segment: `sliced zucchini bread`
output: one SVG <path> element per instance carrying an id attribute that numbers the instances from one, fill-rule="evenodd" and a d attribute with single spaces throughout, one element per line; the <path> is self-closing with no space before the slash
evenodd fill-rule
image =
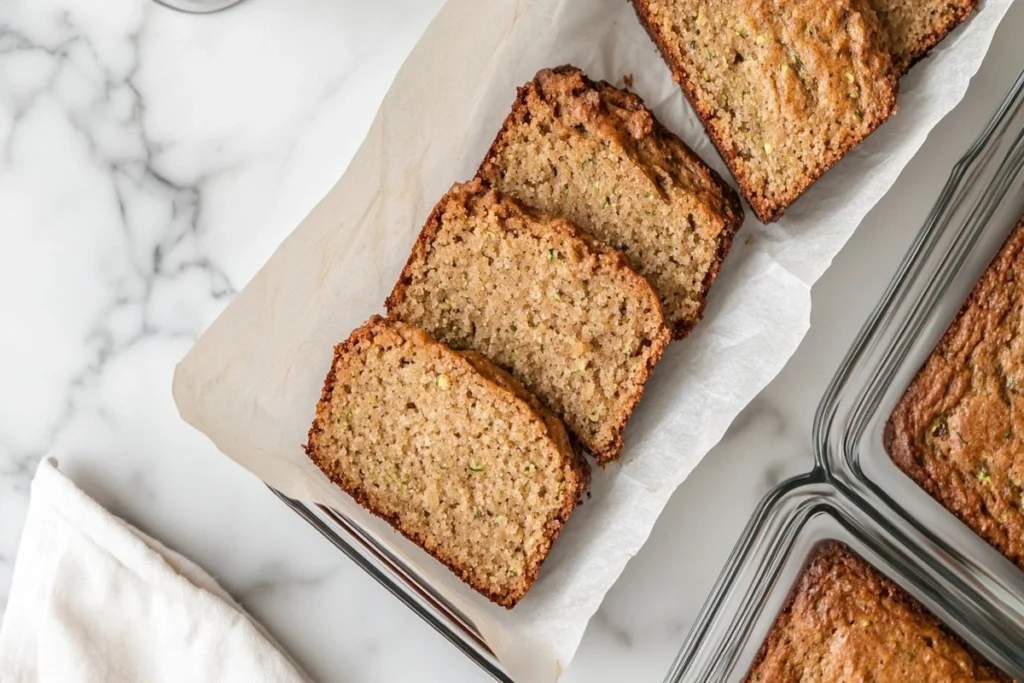
<path id="1" fill-rule="evenodd" d="M 329 478 L 366 508 L 437 558 L 476 590 L 501 606 L 512 608 L 533 584 L 556 536 L 583 495 L 589 479 L 589 468 L 571 443 L 562 423 L 510 376 L 475 352 L 456 353 L 421 330 L 375 316 L 338 346 L 317 407 L 306 450 L 310 458 Z"/>
<path id="2" fill-rule="evenodd" d="M 622 431 L 670 337 L 656 293 L 620 253 L 579 230 L 570 221 L 528 208 L 478 180 L 454 186 L 435 208 L 422 231 L 399 280 L 387 301 L 388 315 L 424 329 L 453 348 L 476 350 L 505 368 L 565 421 L 572 435 L 602 464 L 617 458 L 622 448 Z"/>

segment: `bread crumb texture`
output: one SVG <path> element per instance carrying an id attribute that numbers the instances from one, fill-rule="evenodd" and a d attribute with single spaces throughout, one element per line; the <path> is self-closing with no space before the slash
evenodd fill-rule
<path id="1" fill-rule="evenodd" d="M 885 431 L 884 445 L 894 462 L 921 487 L 1011 561 L 1024 570 L 1024 222 L 1023 218 L 977 283 L 958 314 L 893 411 Z"/>
<path id="2" fill-rule="evenodd" d="M 534 582 L 552 543 L 587 487 L 589 469 L 572 446 L 562 424 L 515 380 L 478 354 L 456 354 L 423 331 L 375 316 L 336 348 L 332 367 L 324 386 L 306 449 L 313 462 L 347 493 L 449 567 L 476 590 L 500 605 L 512 608 Z"/>
<path id="3" fill-rule="evenodd" d="M 858 681 L 881 683 L 1011 683 L 1011 679 L 994 668 L 969 649 L 909 595 L 840 543 L 826 542 L 815 549 L 807 566 L 797 581 L 787 605 L 777 618 L 746 679 L 746 683 L 844 683 Z"/>
<path id="4" fill-rule="evenodd" d="M 968 18 L 977 6 L 977 0 L 872 0 L 872 4 L 889 36 L 894 65 L 898 73 L 902 75 L 915 63 L 922 58 L 955 27 Z"/>
<path id="5" fill-rule="evenodd" d="M 539 72 L 534 80 L 520 88 L 511 112 L 478 173 L 494 187 L 532 206 L 567 218 L 587 232 L 624 253 L 635 270 L 648 279 L 660 297 L 668 323 L 677 339 L 683 336 L 700 320 L 707 293 L 744 217 L 736 193 L 677 137 L 660 125 L 638 96 L 589 79 L 577 68 L 567 66 Z"/>
<path id="6" fill-rule="evenodd" d="M 617 458 L 622 448 L 622 430 L 642 394 L 646 381 L 670 339 L 657 296 L 645 279 L 633 271 L 621 254 L 577 229 L 571 222 L 530 209 L 477 180 L 456 186 L 439 202 L 424 228 L 387 304 L 389 315 L 426 330 L 453 348 L 476 350 L 508 370 L 566 422 L 571 433 L 602 463 Z"/>
<path id="7" fill-rule="evenodd" d="M 890 56 L 888 35 L 867 0 L 632 0 L 635 8 L 719 150 L 758 217 L 766 223 L 777 219 L 813 182 L 896 111 L 897 75 Z"/>

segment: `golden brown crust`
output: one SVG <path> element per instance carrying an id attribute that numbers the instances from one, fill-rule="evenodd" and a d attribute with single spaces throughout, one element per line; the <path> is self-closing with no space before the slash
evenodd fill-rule
<path id="1" fill-rule="evenodd" d="M 385 521 L 410 541 L 429 553 L 467 584 L 496 604 L 512 609 L 537 579 L 543 562 L 572 512 L 582 501 L 590 480 L 590 467 L 567 437 L 563 426 L 535 401 L 516 380 L 482 356 L 458 353 L 448 349 L 422 331 L 374 315 L 361 327 L 354 330 L 348 339 L 335 347 L 333 359 L 325 381 L 304 449 L 308 457 L 336 485 L 347 493 L 363 508 Z M 474 574 L 441 548 L 428 549 L 426 539 L 404 525 L 400 517 L 376 506 L 364 490 L 341 475 L 335 462 L 319 450 L 318 446 L 326 433 L 324 427 L 329 421 L 330 400 L 335 391 L 339 368 L 358 347 L 373 344 L 376 335 L 394 333 L 396 329 L 403 334 L 409 330 L 423 343 L 431 344 L 458 363 L 462 363 L 495 391 L 507 395 L 508 401 L 523 404 L 544 427 L 565 458 L 564 501 L 558 513 L 546 522 L 544 543 L 531 557 L 525 569 L 520 589 L 504 593 L 493 590 L 489 585 L 475 580 Z"/>
<path id="2" fill-rule="evenodd" d="M 732 244 L 733 237 L 742 224 L 744 215 L 741 203 L 735 190 L 726 182 L 678 137 L 661 124 L 638 95 L 617 88 L 605 81 L 592 81 L 580 68 L 567 64 L 555 68 L 540 70 L 533 80 L 518 88 L 516 100 L 480 166 L 476 175 L 491 184 L 500 175 L 501 157 L 515 128 L 531 118 L 530 99 L 537 99 L 556 103 L 559 96 L 586 103 L 584 107 L 593 123 L 594 130 L 603 130 L 606 137 L 632 141 L 637 144 L 646 139 L 656 140 L 656 147 L 674 152 L 659 171 L 668 173 L 677 183 L 688 188 L 703 208 L 699 219 L 709 223 L 720 222 L 715 255 L 704 277 L 696 311 L 691 315 L 668 320 L 674 339 L 684 339 L 702 318 L 708 293 Z M 632 157 L 641 167 L 645 164 L 634 151 Z M 647 168 L 647 176 L 654 176 L 655 169 Z M 652 186 L 658 186 L 656 179 L 652 179 Z M 692 182 L 683 182 L 684 176 Z"/>
<path id="3" fill-rule="evenodd" d="M 419 233 L 396 283 L 391 292 L 385 299 L 385 307 L 390 317 L 395 317 L 392 312 L 406 299 L 412 279 L 411 274 L 417 262 L 423 261 L 428 253 L 430 244 L 434 241 L 441 227 L 441 218 L 447 207 L 446 201 L 454 188 L 460 186 L 456 181 L 447 194 L 433 207 L 423 227 Z"/>
<path id="4" fill-rule="evenodd" d="M 1024 336 L 1020 327 L 1024 321 L 1024 219 L 1014 229 L 894 409 L 884 431 L 884 446 L 896 465 L 930 495 L 1016 565 L 1024 570 L 1024 461 L 1020 457 L 1024 428 Z"/>
<path id="5" fill-rule="evenodd" d="M 882 683 L 1009 683 L 1013 681 L 981 658 L 912 597 L 840 542 L 828 541 L 816 546 L 752 664 L 744 683 L 798 683 L 802 681 L 871 681 Z"/>
<path id="6" fill-rule="evenodd" d="M 720 154 L 758 218 L 766 224 L 779 219 L 785 210 L 819 178 L 890 116 L 896 113 L 896 96 L 898 92 L 898 76 L 892 65 L 888 50 L 888 39 L 872 9 L 858 0 L 851 0 L 850 5 L 858 7 L 861 15 L 869 26 L 873 27 L 872 36 L 876 43 L 874 56 L 886 65 L 878 74 L 878 89 L 882 96 L 878 103 L 880 115 L 870 117 L 861 134 L 835 149 L 822 153 L 815 167 L 807 169 L 800 181 L 793 184 L 784 192 L 767 197 L 762 188 L 748 177 L 742 166 L 742 158 L 724 136 L 725 124 L 720 128 L 715 123 L 719 112 L 703 102 L 698 85 L 685 66 L 676 56 L 668 36 L 663 35 L 650 9 L 650 0 L 630 0 L 640 20 L 670 68 L 674 78 L 690 102 Z"/>
<path id="7" fill-rule="evenodd" d="M 418 267 L 427 262 L 431 248 L 442 228 L 444 216 L 449 212 L 459 215 L 469 213 L 473 204 L 505 220 L 522 217 L 540 226 L 550 235 L 575 244 L 594 257 L 599 271 L 617 274 L 626 280 L 635 300 L 644 301 L 658 316 L 658 330 L 650 339 L 642 372 L 630 378 L 630 386 L 624 400 L 616 406 L 615 418 L 609 417 L 605 427 L 610 437 L 600 440 L 589 438 L 580 430 L 572 427 L 580 421 L 567 414 L 561 415 L 575 442 L 581 443 L 601 466 L 617 460 L 623 448 L 622 433 L 634 409 L 641 399 L 647 382 L 671 339 L 671 333 L 665 325 L 659 298 L 648 282 L 634 271 L 622 254 L 577 228 L 571 222 L 528 207 L 510 197 L 490 188 L 481 178 L 465 183 L 456 183 L 434 208 L 416 241 L 405 266 L 385 305 L 391 318 L 406 319 L 401 310 L 409 297 L 409 290 Z M 540 385 L 534 384 L 528 388 L 552 406 L 553 400 Z M 520 378 L 524 374 L 515 361 L 508 359 L 501 361 Z M 431 330 L 445 341 L 454 345 L 450 329 Z M 462 347 L 468 340 L 461 340 L 456 346 Z M 418 320 L 406 320 L 419 324 Z"/>
<path id="8" fill-rule="evenodd" d="M 922 0 L 901 3 L 896 0 L 872 0 L 872 4 L 878 13 L 890 36 L 893 52 L 894 67 L 900 76 L 905 74 L 955 28 L 969 17 L 977 8 L 978 0 Z M 905 36 L 906 31 L 912 31 L 923 25 L 927 27 L 920 36 Z"/>

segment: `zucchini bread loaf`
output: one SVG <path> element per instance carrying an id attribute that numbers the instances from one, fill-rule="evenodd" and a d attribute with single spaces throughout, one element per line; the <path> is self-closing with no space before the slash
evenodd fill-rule
<path id="1" fill-rule="evenodd" d="M 639 97 L 602 82 L 592 82 L 577 68 L 567 66 L 539 72 L 534 80 L 519 89 L 517 100 L 478 172 L 489 184 L 533 207 L 568 218 L 584 230 L 624 253 L 635 270 L 648 279 L 659 295 L 668 324 L 676 338 L 682 338 L 701 318 L 707 293 L 744 217 L 736 193 L 679 139 L 661 126 Z"/>
<path id="2" fill-rule="evenodd" d="M 955 27 L 966 19 L 977 8 L 977 0 L 872 0 L 872 4 L 889 36 L 893 61 L 897 72 L 902 75 L 908 71 L 913 64 L 922 58 Z"/>
<path id="3" fill-rule="evenodd" d="M 958 314 L 895 407 L 884 432 L 884 446 L 896 465 L 934 498 L 1020 568 L 1024 569 L 1024 364 L 1024 222 L 1023 218 L 974 288 Z"/>
<path id="4" fill-rule="evenodd" d="M 632 0 L 638 15 L 661 52 L 758 217 L 764 222 L 773 221 L 826 171 L 896 111 L 897 77 L 889 51 L 889 39 L 868 0 Z"/>
<path id="5" fill-rule="evenodd" d="M 746 679 L 746 683 L 844 683 L 856 681 L 879 683 L 1011 683 L 1011 679 L 981 659 L 909 595 L 840 543 L 826 542 L 815 549 L 807 566 L 795 584 L 787 605 L 778 616 Z"/>
<path id="6" fill-rule="evenodd" d="M 387 303 L 388 315 L 424 329 L 455 349 L 475 349 L 510 371 L 565 421 L 570 431 L 602 464 L 616 458 L 622 449 L 622 430 L 643 392 L 646 381 L 670 339 L 657 296 L 646 280 L 633 271 L 621 254 L 576 229 L 570 222 L 528 208 L 477 180 L 456 186 L 439 202 L 425 226 Z"/>
<path id="7" fill-rule="evenodd" d="M 510 608 L 530 589 L 552 544 L 586 488 L 590 469 L 572 446 L 562 424 L 511 377 L 478 354 L 454 352 L 423 331 L 375 316 L 337 347 L 305 448 L 311 460 L 330 478 L 368 510 L 383 519 L 450 568 L 468 584 L 497 604 Z"/>

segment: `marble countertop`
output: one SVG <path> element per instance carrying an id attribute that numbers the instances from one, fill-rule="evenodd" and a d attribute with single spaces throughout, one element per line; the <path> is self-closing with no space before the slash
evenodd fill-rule
<path id="1" fill-rule="evenodd" d="M 0 5 L 0 339 L 0 614 L 6 600 L 31 477 L 40 458 L 51 452 L 75 481 L 107 507 L 204 566 L 265 625 L 317 681 L 489 680 L 484 674 L 283 506 L 259 483 L 178 419 L 170 394 L 172 368 L 198 335 L 343 171 L 399 66 L 442 0 L 251 0 L 225 13 L 195 18 L 145 1 L 11 0 Z M 724 439 L 673 497 L 648 542 L 596 613 L 565 681 L 661 681 L 754 505 L 772 485 L 811 466 L 810 431 L 815 406 L 834 369 L 882 291 L 955 162 L 987 120 L 1024 60 L 1024 2 L 1011 7 L 965 99 L 937 129 L 815 288 L 811 330 L 798 352 L 774 382 L 740 415 Z"/>

